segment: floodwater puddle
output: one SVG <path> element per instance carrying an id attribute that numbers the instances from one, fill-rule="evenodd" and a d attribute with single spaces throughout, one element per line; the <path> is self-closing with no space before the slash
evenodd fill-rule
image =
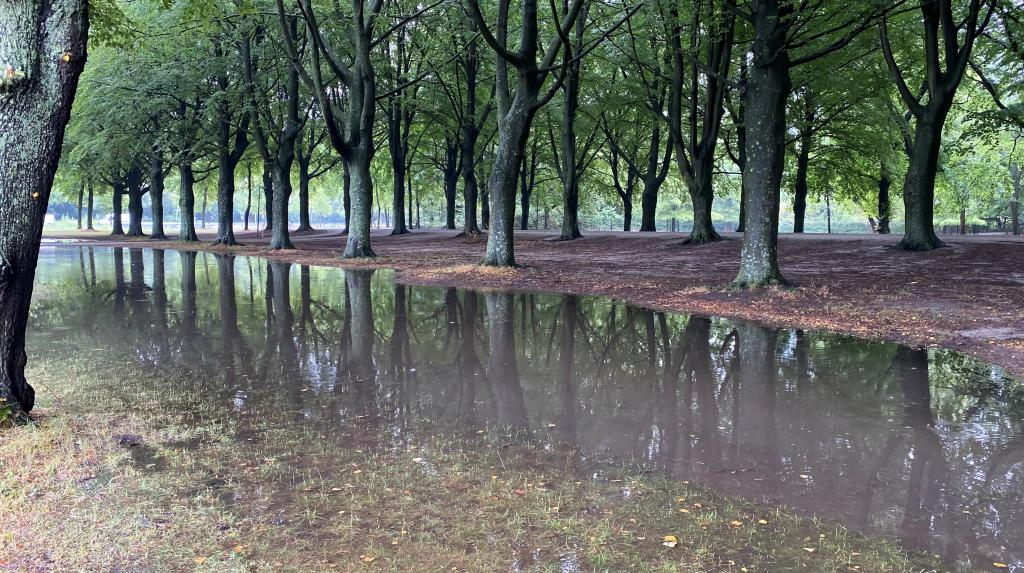
<path id="1" fill-rule="evenodd" d="M 1024 568 L 1024 387 L 997 368 L 950 351 L 912 348 L 829 333 L 767 328 L 751 323 L 659 312 L 601 298 L 396 285 L 390 272 L 320 268 L 208 253 L 45 245 L 40 258 L 30 332 L 30 356 L 114 364 L 106 383 L 92 390 L 98 411 L 107 399 L 159 408 L 191 408 L 194 420 L 216 420 L 232 430 L 229 436 L 187 437 L 188 453 L 198 441 L 227 439 L 261 449 L 261 459 L 239 460 L 236 471 L 259 476 L 273 492 L 263 509 L 285 524 L 303 509 L 294 507 L 303 490 L 321 496 L 335 519 L 353 519 L 341 499 L 358 486 L 374 456 L 402 455 L 415 475 L 437 476 L 434 447 L 493 448 L 500 474 L 502 461 L 514 456 L 520 464 L 560 462 L 548 471 L 551 480 L 606 479 L 624 466 L 644 476 L 706 485 L 720 493 L 789 508 L 858 530 L 893 537 L 909 549 L 938 554 L 950 563 L 1003 561 Z M 276 468 L 286 462 L 320 476 L 320 485 L 287 484 Z M 165 471 L 158 454 L 134 438 L 127 446 L 142 467 Z M 572 547 L 550 558 L 564 571 L 582 570 L 580 551 Z M 257 488 L 222 495 L 229 504 L 261 499 Z M 352 457 L 325 463 L 327 444 L 351 453 Z M 210 483 L 228 491 L 235 477 L 214 472 Z M 517 568 L 542 559 L 523 547 Z M 621 485 L 622 497 L 632 497 L 631 484 Z M 383 482 L 374 487 L 402 489 L 400 484 Z M 267 418 L 278 426 L 265 432 Z"/>

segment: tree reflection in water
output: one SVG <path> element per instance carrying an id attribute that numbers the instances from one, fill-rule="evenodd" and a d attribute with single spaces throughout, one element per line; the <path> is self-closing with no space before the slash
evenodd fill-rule
<path id="1" fill-rule="evenodd" d="M 335 438 L 356 440 L 359 447 L 403 447 L 414 442 L 418 433 L 452 431 L 472 435 L 485 426 L 510 430 L 511 436 L 580 455 L 568 458 L 600 475 L 602 464 L 626 462 L 673 479 L 699 480 L 727 493 L 781 503 L 852 526 L 897 535 L 915 549 L 926 549 L 952 558 L 996 554 L 1024 559 L 1024 401 L 1020 384 L 1003 377 L 997 370 L 951 352 L 915 349 L 818 332 L 772 330 L 754 324 L 665 314 L 593 297 L 478 292 L 393 284 L 390 272 L 303 267 L 228 256 L 179 252 L 180 265 L 167 264 L 165 252 L 129 249 L 126 278 L 124 249 L 45 248 L 39 282 L 62 287 L 60 297 L 48 297 L 33 308 L 32 351 L 76 347 L 87 360 L 131 362 L 151 367 L 154 374 L 138 380 L 112 379 L 113 391 L 150 392 L 174 407 L 174 393 L 158 392 L 180 369 L 195 373 L 201 395 L 223 416 L 258 416 L 262 411 L 286 411 L 295 425 L 354 421 L 390 436 L 388 443 L 379 443 L 380 432 Z M 202 284 L 196 278 L 198 265 L 207 273 Z"/>

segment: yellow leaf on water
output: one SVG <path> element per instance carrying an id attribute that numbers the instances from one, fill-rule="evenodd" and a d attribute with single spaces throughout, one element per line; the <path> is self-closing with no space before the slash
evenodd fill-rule
<path id="1" fill-rule="evenodd" d="M 993 566 L 1000 569 L 1005 569 L 1009 567 L 1006 563 L 998 562 L 993 562 Z"/>
<path id="2" fill-rule="evenodd" d="M 663 545 L 667 547 L 672 548 L 676 547 L 678 543 L 677 537 L 673 535 L 665 535 L 663 538 Z"/>

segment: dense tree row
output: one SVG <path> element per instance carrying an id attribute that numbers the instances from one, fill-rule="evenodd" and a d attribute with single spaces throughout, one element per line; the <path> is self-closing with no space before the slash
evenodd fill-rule
<path id="1" fill-rule="evenodd" d="M 297 178 L 299 230 L 310 230 L 315 201 L 348 227 L 344 257 L 373 257 L 370 227 L 382 214 L 397 235 L 408 231 L 424 202 L 443 201 L 447 228 L 461 222 L 466 236 L 488 231 L 484 265 L 515 266 L 514 230 L 529 226 L 529 209 L 560 218 L 562 240 L 581 237 L 581 212 L 618 203 L 627 229 L 632 227 L 634 196 L 640 190 L 640 230 L 655 231 L 658 208 L 683 209 L 679 191 L 687 191 L 691 244 L 717 241 L 715 199 L 738 200 L 743 244 L 737 287 L 785 283 L 776 255 L 783 188 L 793 199 L 794 232 L 803 232 L 810 197 L 864 205 L 877 232 L 889 232 L 902 195 L 903 249 L 926 250 L 941 245 L 934 230 L 937 195 L 959 213 L 961 230 L 980 203 L 1003 225 L 1019 234 L 1020 160 L 1024 29 L 1017 0 L 932 0 L 908 3 L 886 1 L 678 0 L 631 3 L 446 0 L 415 4 L 400 0 L 264 0 L 136 2 L 99 1 L 89 4 L 96 34 L 66 142 L 62 133 L 84 63 L 89 16 L 82 0 L 50 0 L 0 9 L 0 112 L 17 123 L 0 135 L 0 334 L 4 399 L 27 410 L 33 403 L 22 374 L 24 326 L 43 217 L 63 144 L 61 192 L 81 205 L 109 192 L 114 234 L 143 235 L 143 213 L 149 203 L 153 237 L 164 237 L 164 213 L 177 213 L 180 240 L 194 241 L 197 202 L 204 221 L 215 188 L 217 244 L 233 245 L 236 218 L 248 229 L 254 210 L 272 232 L 271 248 L 290 248 L 293 183 Z M 245 209 L 234 206 L 240 182 L 245 180 Z"/>

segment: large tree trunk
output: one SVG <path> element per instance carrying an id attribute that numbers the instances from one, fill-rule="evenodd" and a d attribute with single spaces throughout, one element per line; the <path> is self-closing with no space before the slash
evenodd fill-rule
<path id="1" fill-rule="evenodd" d="M 93 218 L 94 212 L 94 190 L 92 181 L 89 181 L 88 186 L 87 209 L 87 217 L 86 230 L 94 230 Z"/>
<path id="2" fill-rule="evenodd" d="M 478 133 L 475 126 L 463 126 L 462 152 L 463 156 L 462 161 L 463 194 L 464 206 L 464 226 L 462 236 L 476 236 L 482 234 L 478 221 L 477 213 L 478 209 L 478 192 L 479 186 L 476 175 L 474 155 Z"/>
<path id="3" fill-rule="evenodd" d="M 214 244 L 219 245 L 231 246 L 239 244 L 233 233 L 233 218 L 235 185 L 234 174 L 236 163 L 231 156 L 229 148 L 225 146 L 218 151 L 218 189 L 217 193 L 218 209 L 218 232 Z"/>
<path id="4" fill-rule="evenodd" d="M 712 164 L 696 170 L 692 188 L 689 190 L 693 211 L 693 226 L 689 237 L 685 243 L 699 245 L 721 240 L 721 237 L 714 228 L 712 214 L 712 208 L 714 197 L 711 174 Z"/>
<path id="5" fill-rule="evenodd" d="M 298 72 L 294 66 L 287 66 L 287 113 L 278 140 L 277 156 L 274 165 L 274 187 L 273 208 L 274 218 L 278 223 L 274 228 L 269 248 L 274 249 L 290 249 L 294 248 L 290 240 L 289 231 L 288 202 L 292 193 L 291 174 L 296 154 L 296 145 L 302 132 L 302 124 L 299 118 L 299 83 Z M 292 20 L 293 30 L 296 22 Z"/>
<path id="6" fill-rule="evenodd" d="M 299 161 L 299 224 L 297 231 L 302 232 L 314 230 L 311 224 L 310 214 L 309 193 L 310 176 L 309 171 L 309 165 L 308 161 Z"/>
<path id="7" fill-rule="evenodd" d="M 343 168 L 343 206 L 345 225 L 342 234 L 348 234 L 351 216 L 351 177 L 348 163 L 342 162 Z"/>
<path id="8" fill-rule="evenodd" d="M 0 117 L 5 118 L 0 134 L 0 293 L 0 418 L 23 419 L 34 405 L 34 390 L 25 378 L 25 337 L 41 235 L 53 180 L 61 153 L 64 134 L 81 71 L 85 63 L 88 23 L 86 3 L 81 0 L 39 0 L 32 2 L 5 2 L 0 8 L 0 61 L 9 67 L 6 77 L 0 77 Z"/>
<path id="9" fill-rule="evenodd" d="M 794 222 L 793 233 L 804 233 L 805 227 L 805 218 L 807 203 L 808 187 L 809 154 L 811 139 L 810 134 L 800 136 L 800 149 L 797 160 L 797 167 L 796 180 L 794 186 L 794 202 L 793 206 L 794 214 Z"/>
<path id="10" fill-rule="evenodd" d="M 517 178 L 533 114 L 525 109 L 514 108 L 510 114 L 515 113 L 520 116 L 514 119 L 503 118 L 499 125 L 499 142 L 488 185 L 490 212 L 490 221 L 486 253 L 482 264 L 490 266 L 512 267 L 516 266 L 513 235 Z"/>
<path id="11" fill-rule="evenodd" d="M 757 31 L 752 48 L 753 56 L 744 98 L 747 157 L 743 174 L 745 231 L 741 254 L 740 270 L 732 285 L 740 288 L 757 287 L 785 283 L 778 266 L 777 241 L 781 181 L 784 164 L 786 119 L 786 101 L 791 89 L 788 55 L 784 47 L 787 28 L 777 23 L 780 17 L 778 3 L 773 0 L 764 0 L 755 13 L 755 27 Z"/>
<path id="12" fill-rule="evenodd" d="M 264 200 L 265 226 L 264 230 L 268 232 L 272 230 L 273 226 L 273 195 L 274 183 L 273 167 L 271 162 L 264 162 L 262 177 Z"/>
<path id="13" fill-rule="evenodd" d="M 143 206 L 142 199 L 145 191 L 142 185 L 142 171 L 138 168 L 134 166 L 127 172 L 127 191 L 129 198 L 128 210 L 129 212 L 129 228 L 126 236 L 138 237 L 145 236 L 142 228 L 143 212 Z"/>
<path id="14" fill-rule="evenodd" d="M 656 232 L 656 217 L 659 189 L 661 184 L 651 184 L 645 180 L 643 191 L 641 197 L 641 232 Z"/>
<path id="15" fill-rule="evenodd" d="M 364 149 L 355 149 L 345 160 L 351 183 L 351 218 L 348 224 L 348 237 L 343 258 L 359 258 L 376 256 L 370 245 L 370 235 L 373 189 L 373 183 L 370 171 L 371 155 Z"/>
<path id="16" fill-rule="evenodd" d="M 943 245 L 935 233 L 933 221 L 934 207 L 934 187 L 941 144 L 941 133 L 946 113 L 928 111 L 917 120 L 914 139 L 903 189 L 906 224 L 903 238 L 899 244 L 899 248 L 916 251 L 925 251 L 934 249 Z"/>
<path id="17" fill-rule="evenodd" d="M 124 235 L 122 223 L 124 187 L 123 183 L 119 182 L 115 182 L 112 186 L 112 227 L 111 236 L 120 236 Z"/>
<path id="18" fill-rule="evenodd" d="M 194 242 L 198 240 L 195 228 L 195 216 L 194 207 L 195 199 L 194 190 L 195 178 L 191 163 L 186 161 L 179 164 L 178 168 L 180 181 L 179 204 L 179 240 L 183 241 Z"/>
<path id="19" fill-rule="evenodd" d="M 878 185 L 878 202 L 877 206 L 878 212 L 878 221 L 877 234 L 890 234 L 891 207 L 890 200 L 890 194 L 891 180 L 888 173 L 883 169 L 880 175 Z"/>
<path id="20" fill-rule="evenodd" d="M 163 205 L 164 182 L 163 163 L 163 158 L 159 153 L 155 153 L 151 159 L 150 172 L 150 194 L 151 200 L 152 222 L 151 238 L 158 240 L 166 240 L 163 221 L 164 210 Z"/>

